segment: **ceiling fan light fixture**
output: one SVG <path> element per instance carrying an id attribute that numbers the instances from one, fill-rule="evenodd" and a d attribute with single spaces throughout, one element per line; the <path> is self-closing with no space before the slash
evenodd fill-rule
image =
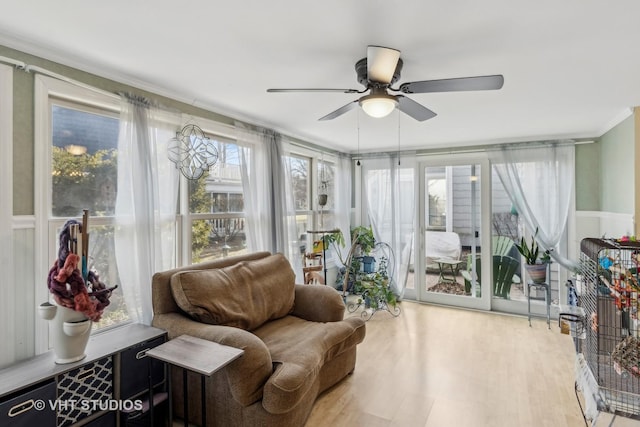
<path id="1" fill-rule="evenodd" d="M 359 101 L 360 105 L 367 115 L 376 118 L 381 118 L 390 114 L 397 106 L 398 102 L 395 96 L 384 94 L 372 94 L 361 97 Z"/>

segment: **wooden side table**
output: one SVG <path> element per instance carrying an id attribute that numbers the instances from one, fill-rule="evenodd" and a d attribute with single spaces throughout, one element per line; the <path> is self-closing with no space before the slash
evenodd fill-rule
<path id="1" fill-rule="evenodd" d="M 206 427 L 206 377 L 208 377 L 242 355 L 245 350 L 223 345 L 210 341 L 186 335 L 182 335 L 148 351 L 147 355 L 183 369 L 184 426 L 188 427 L 188 397 L 187 372 L 191 371 L 201 375 L 202 411 L 202 425 Z M 169 405 L 172 405 L 171 389 L 169 386 Z M 172 377 L 169 372 L 168 378 Z"/>

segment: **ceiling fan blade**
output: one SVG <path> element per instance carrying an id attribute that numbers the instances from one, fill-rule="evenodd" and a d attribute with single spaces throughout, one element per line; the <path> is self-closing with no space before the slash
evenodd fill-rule
<path id="1" fill-rule="evenodd" d="M 267 92 L 272 93 L 282 93 L 305 92 L 315 92 L 320 93 L 324 92 L 345 93 L 359 93 L 359 91 L 355 89 L 348 89 L 316 88 L 273 88 L 271 89 L 267 89 Z"/>
<path id="2" fill-rule="evenodd" d="M 398 107 L 401 111 L 410 116 L 416 120 L 420 121 L 424 121 L 433 118 L 438 114 L 418 103 L 413 100 L 402 95 L 397 95 L 396 97 L 398 101 Z"/>
<path id="3" fill-rule="evenodd" d="M 431 80 L 403 83 L 398 90 L 404 93 L 427 93 L 442 92 L 465 91 L 488 90 L 494 90 L 502 88 L 505 78 L 501 75 L 490 75 L 488 76 L 481 76 L 435 80 Z"/>
<path id="4" fill-rule="evenodd" d="M 378 46 L 367 46 L 367 71 L 369 80 L 385 84 L 389 84 L 393 77 L 400 55 L 400 51 L 395 49 Z"/>
<path id="5" fill-rule="evenodd" d="M 327 115 L 320 118 L 319 121 L 323 121 L 335 119 L 336 118 L 357 107 L 358 105 L 358 100 L 355 100 L 332 112 Z"/>

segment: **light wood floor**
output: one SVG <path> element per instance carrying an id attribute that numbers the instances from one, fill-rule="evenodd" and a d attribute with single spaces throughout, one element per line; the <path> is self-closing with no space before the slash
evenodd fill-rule
<path id="1" fill-rule="evenodd" d="M 419 304 L 405 301 L 401 303 L 402 313 L 397 319 L 384 312 L 377 313 L 367 323 L 367 334 L 363 343 L 359 345 L 356 368 L 353 374 L 321 396 L 317 401 L 306 427 L 345 426 L 459 427 L 470 426 L 512 427 L 543 426 L 558 427 L 563 426 L 580 427 L 585 425 L 574 393 L 574 350 L 571 338 L 560 333 L 555 323 L 549 331 L 544 320 L 534 319 L 530 328 L 526 318 Z"/>

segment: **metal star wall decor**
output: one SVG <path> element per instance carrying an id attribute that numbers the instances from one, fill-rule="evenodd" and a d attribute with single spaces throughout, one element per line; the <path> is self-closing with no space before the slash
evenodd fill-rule
<path id="1" fill-rule="evenodd" d="M 194 180 L 199 179 L 204 173 L 207 170 L 217 162 L 218 156 L 218 152 L 214 144 L 204 133 L 201 128 L 196 125 L 188 124 L 180 131 L 176 133 L 176 137 L 169 140 L 168 156 L 170 160 L 176 164 L 176 166 L 186 178 Z"/>

